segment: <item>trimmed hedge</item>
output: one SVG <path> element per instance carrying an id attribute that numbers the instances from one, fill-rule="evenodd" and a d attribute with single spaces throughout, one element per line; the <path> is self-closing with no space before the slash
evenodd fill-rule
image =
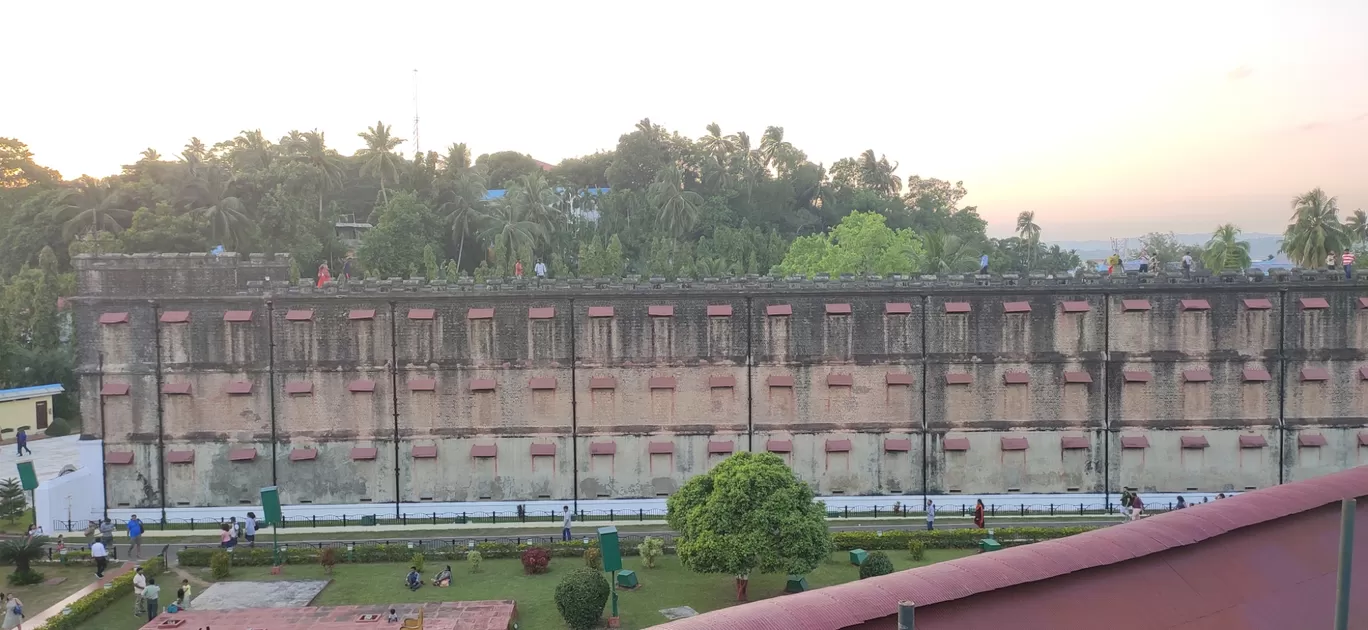
<path id="1" fill-rule="evenodd" d="M 980 540 L 987 536 L 986 530 L 966 529 L 944 530 L 889 530 L 879 535 L 873 531 L 835 532 L 830 534 L 836 550 L 907 550 L 912 541 L 921 541 L 926 549 L 977 549 Z M 470 548 L 462 545 L 429 546 L 409 548 L 407 543 L 375 544 L 357 543 L 349 553 L 344 545 L 335 547 L 338 563 L 402 563 L 411 564 L 415 553 L 422 553 L 428 560 L 463 561 Z M 507 558 L 520 558 L 523 551 L 532 547 L 546 548 L 552 557 L 582 557 L 587 548 L 597 547 L 597 542 L 570 541 L 538 544 L 519 544 L 508 542 L 480 542 L 473 547 L 484 559 Z M 994 529 L 996 539 L 1005 546 L 1062 538 L 1097 528 L 1091 527 L 1069 527 L 1055 528 L 1033 527 L 1005 527 Z M 272 549 L 268 547 L 247 548 L 239 547 L 232 553 L 232 564 L 236 566 L 270 566 L 274 563 Z M 178 554 L 179 565 L 191 567 L 208 567 L 211 554 L 220 549 L 216 547 L 195 547 L 181 550 Z M 320 549 L 316 547 L 288 546 L 282 549 L 285 564 L 315 564 L 319 562 Z M 638 556 L 638 545 L 622 545 L 621 551 L 624 556 Z M 675 553 L 673 545 L 667 542 L 664 552 L 668 554 Z"/>
<path id="2" fill-rule="evenodd" d="M 987 537 L 987 530 L 975 529 L 948 529 L 944 530 L 898 530 L 884 531 L 881 536 L 875 532 L 860 531 L 856 532 L 838 532 L 831 534 L 836 550 L 845 551 L 856 549 L 873 550 L 909 550 L 911 541 L 920 541 L 929 549 L 971 549 L 979 547 L 979 541 Z M 1098 528 L 1094 527 L 1004 527 L 994 529 L 994 537 L 1004 546 L 1024 544 L 1067 537 Z"/>
<path id="3" fill-rule="evenodd" d="M 73 630 L 105 609 L 121 598 L 132 593 L 134 572 L 129 571 L 111 581 L 109 588 L 98 589 L 73 603 L 69 614 L 60 614 L 50 619 L 36 630 Z M 164 566 L 161 557 L 155 557 L 141 564 L 146 575 L 155 576 L 163 572 Z"/>

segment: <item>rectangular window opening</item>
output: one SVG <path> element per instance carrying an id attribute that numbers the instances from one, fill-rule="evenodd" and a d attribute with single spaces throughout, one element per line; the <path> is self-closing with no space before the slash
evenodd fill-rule
<path id="1" fill-rule="evenodd" d="M 1077 487 L 1069 487 L 1065 489 L 1067 490 L 1065 491 L 1072 492 L 1079 492 L 1081 488 Z"/>
<path id="2" fill-rule="evenodd" d="M 312 500 L 305 499 L 301 499 L 299 502 L 302 504 L 312 504 Z"/>
<path id="3" fill-rule="evenodd" d="M 482 495 L 477 498 L 480 500 L 489 500 L 493 497 L 489 495 Z"/>
<path id="4" fill-rule="evenodd" d="M 430 497 L 420 497 L 420 501 L 427 501 L 429 502 L 434 500 L 433 497 L 428 496 Z"/>
<path id="5" fill-rule="evenodd" d="M 959 489 L 957 488 L 953 488 L 949 490 L 949 493 L 953 494 L 957 494 L 963 492 Z"/>
<path id="6" fill-rule="evenodd" d="M 834 495 L 839 495 L 844 494 L 844 490 L 833 490 L 830 492 Z"/>
<path id="7" fill-rule="evenodd" d="M 1245 486 L 1244 489 L 1247 490 L 1256 490 L 1257 488 L 1257 486 Z"/>
<path id="8" fill-rule="evenodd" d="M 366 497 L 367 498 L 362 498 L 361 497 L 360 502 L 367 503 L 372 502 L 373 499 Z"/>
<path id="9" fill-rule="evenodd" d="M 191 502 L 187 501 L 178 501 L 177 504 L 179 506 L 189 506 Z M 120 504 L 121 506 L 127 504 Z"/>
<path id="10" fill-rule="evenodd" d="M 1019 488 L 1008 488 L 1008 492 L 1011 493 L 1018 493 L 1022 490 Z"/>
<path id="11" fill-rule="evenodd" d="M 120 507 L 129 507 L 130 505 L 131 504 L 124 502 L 123 502 L 116 504 Z"/>
<path id="12" fill-rule="evenodd" d="M 611 498 L 611 495 L 607 493 L 597 493 L 596 496 L 598 498 Z"/>
<path id="13" fill-rule="evenodd" d="M 552 495 L 546 494 L 539 494 L 538 497 L 540 499 L 550 499 Z"/>
<path id="14" fill-rule="evenodd" d="M 1198 488 L 1196 487 L 1190 487 L 1186 488 L 1186 491 L 1198 491 Z"/>
<path id="15" fill-rule="evenodd" d="M 239 499 L 239 504 L 247 505 L 251 505 L 252 501 L 248 499 Z"/>

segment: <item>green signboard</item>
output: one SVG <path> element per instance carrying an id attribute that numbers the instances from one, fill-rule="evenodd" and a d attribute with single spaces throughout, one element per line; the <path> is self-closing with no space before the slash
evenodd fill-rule
<path id="1" fill-rule="evenodd" d="M 602 553 L 603 565 L 604 570 L 608 572 L 614 572 L 622 570 L 622 558 L 618 536 L 618 532 L 615 527 L 609 526 L 599 528 L 598 532 L 600 547 Z"/>
<path id="2" fill-rule="evenodd" d="M 266 487 L 261 489 L 261 498 L 263 506 L 263 515 L 262 520 L 265 524 L 278 525 L 282 523 L 281 510 L 277 486 Z"/>
<path id="3" fill-rule="evenodd" d="M 32 461 L 22 461 L 17 463 L 18 472 L 23 490 L 28 491 L 35 490 L 39 485 Z"/>

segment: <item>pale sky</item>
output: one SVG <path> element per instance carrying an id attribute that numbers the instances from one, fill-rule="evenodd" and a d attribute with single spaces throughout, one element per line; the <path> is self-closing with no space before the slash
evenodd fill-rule
<path id="1" fill-rule="evenodd" d="M 1294 195 L 1320 185 L 1347 211 L 1368 207 L 1368 4 L 1365 0 L 1117 2 L 1014 1 L 772 2 L 702 0 L 688 3 L 639 2 L 306 2 L 297 0 L 188 2 L 46 0 L 4 6 L 9 67 L 0 89 L 0 134 L 26 141 L 40 162 L 68 176 L 113 174 L 149 146 L 171 157 L 194 135 L 211 144 L 253 128 L 275 139 L 292 129 L 321 129 L 335 148 L 349 155 L 362 145 L 356 133 L 380 119 L 411 140 L 413 121 L 413 70 L 418 68 L 422 149 L 467 142 L 476 154 L 513 149 L 547 162 L 609 148 L 642 117 L 697 138 L 715 120 L 725 132 L 748 131 L 756 142 L 766 125 L 784 126 L 787 139 L 826 165 L 870 148 L 900 163 L 897 174 L 963 180 L 994 236 L 1008 233 L 1019 210 L 1033 210 L 1047 240 L 1132 236 L 1149 231 L 1203 232 L 1230 221 L 1252 232 L 1281 232 Z"/>

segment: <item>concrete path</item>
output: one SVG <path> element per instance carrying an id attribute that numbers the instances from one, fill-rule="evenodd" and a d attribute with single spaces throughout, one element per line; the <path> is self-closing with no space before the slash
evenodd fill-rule
<path id="1" fill-rule="evenodd" d="M 11 442 L 0 447 L 0 479 L 19 477 L 15 464 L 20 461 L 32 461 L 40 483 L 57 477 L 64 465 L 79 466 L 79 435 L 59 437 L 35 440 L 30 439 L 28 446 L 33 454 L 19 457 L 15 445 Z"/>

